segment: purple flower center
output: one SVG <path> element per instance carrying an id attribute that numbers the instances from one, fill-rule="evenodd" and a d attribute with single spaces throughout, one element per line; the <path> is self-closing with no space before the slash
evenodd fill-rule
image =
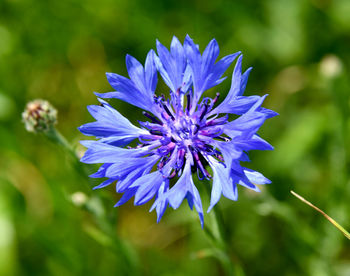
<path id="1" fill-rule="evenodd" d="M 192 101 L 191 90 L 186 95 L 178 89 L 176 94 L 171 92 L 171 99 L 166 101 L 164 95 L 159 97 L 155 96 L 154 100 L 158 107 L 159 119 L 146 112 L 142 113 L 152 122 L 138 122 L 149 131 L 150 135 L 140 135 L 139 139 L 141 143 L 141 147 L 152 144 L 157 140 L 162 145 L 153 152 L 161 156 L 161 161 L 157 164 L 160 171 L 169 161 L 174 152 L 177 156 L 172 172 L 164 176 L 170 178 L 174 177 L 177 173 L 181 171 L 184 165 L 185 154 L 189 152 L 192 156 L 193 164 L 192 169 L 197 170 L 197 174 L 200 180 L 206 178 L 208 179 L 212 177 L 205 168 L 206 162 L 204 157 L 210 155 L 216 157 L 221 163 L 223 159 L 222 153 L 209 144 L 214 139 L 228 141 L 229 138 L 222 136 L 222 128 L 219 126 L 227 123 L 227 116 L 217 118 L 217 116 L 208 116 L 219 97 L 219 92 L 214 99 L 208 98 L 204 98 L 201 103 L 197 105 L 197 108 L 193 108 Z"/>

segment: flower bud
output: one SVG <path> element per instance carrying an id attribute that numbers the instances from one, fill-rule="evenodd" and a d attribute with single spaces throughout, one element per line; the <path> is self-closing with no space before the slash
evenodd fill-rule
<path id="1" fill-rule="evenodd" d="M 26 128 L 30 132 L 46 132 L 51 129 L 52 129 L 54 125 L 57 121 L 57 110 L 47 101 L 39 99 L 31 101 L 27 104 L 25 109 L 22 114 L 22 118 Z"/>
<path id="2" fill-rule="evenodd" d="M 342 73 L 343 69 L 343 65 L 341 59 L 335 55 L 331 54 L 327 55 L 321 60 L 319 69 L 322 75 L 327 78 L 331 79 L 337 77 Z"/>
<path id="3" fill-rule="evenodd" d="M 84 193 L 79 191 L 74 193 L 71 196 L 71 200 L 75 206 L 81 207 L 85 205 L 87 203 L 88 199 L 87 195 Z"/>

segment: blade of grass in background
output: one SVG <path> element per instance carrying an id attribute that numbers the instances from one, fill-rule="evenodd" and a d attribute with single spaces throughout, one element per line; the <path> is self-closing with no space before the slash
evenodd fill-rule
<path id="1" fill-rule="evenodd" d="M 344 236 L 350 240 L 350 233 L 345 230 L 342 226 L 329 216 L 323 211 L 314 205 L 298 194 L 293 191 L 291 191 L 292 194 L 300 200 L 308 205 L 320 213 L 329 221 L 339 230 L 344 234 Z"/>

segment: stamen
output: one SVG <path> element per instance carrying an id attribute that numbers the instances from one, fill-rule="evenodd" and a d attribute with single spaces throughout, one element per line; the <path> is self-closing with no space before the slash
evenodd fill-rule
<path id="1" fill-rule="evenodd" d="M 222 162 L 224 162 L 224 159 L 222 155 L 220 154 L 215 154 L 214 156 Z"/>
<path id="2" fill-rule="evenodd" d="M 148 131 L 153 135 L 162 136 L 164 135 L 159 131 L 153 130 Z"/>
<path id="3" fill-rule="evenodd" d="M 191 95 L 189 92 L 187 95 L 187 106 L 186 109 L 188 115 L 191 108 Z"/>
<path id="4" fill-rule="evenodd" d="M 206 114 L 209 106 L 207 103 L 205 103 L 204 108 L 200 116 L 200 122 Z"/>
<path id="5" fill-rule="evenodd" d="M 157 123 L 158 124 L 163 125 L 163 123 L 155 117 L 148 113 L 149 112 L 143 111 L 142 114 L 151 120 L 152 120 L 153 123 Z"/>
<path id="6" fill-rule="evenodd" d="M 196 124 L 191 128 L 193 135 L 196 135 L 197 134 L 199 129 L 200 129 L 200 126 L 197 124 Z"/>
<path id="7" fill-rule="evenodd" d="M 219 127 L 215 127 L 217 128 L 208 128 L 203 130 L 203 129 L 199 131 L 200 135 L 209 136 L 215 138 L 218 136 L 220 136 L 223 132 L 223 130 Z"/>
<path id="8" fill-rule="evenodd" d="M 151 142 L 155 140 L 159 140 L 163 138 L 162 136 L 158 136 L 145 134 L 143 134 L 139 136 L 138 140 L 142 143 L 149 144 Z"/>
<path id="9" fill-rule="evenodd" d="M 197 176 L 199 180 L 201 180 L 205 179 L 205 177 L 202 171 L 198 168 L 197 169 Z"/>
<path id="10" fill-rule="evenodd" d="M 159 103 L 162 105 L 162 106 L 164 110 L 172 119 L 173 120 L 175 120 L 175 118 L 171 112 L 168 108 L 167 105 L 166 105 L 162 102 Z"/>
<path id="11" fill-rule="evenodd" d="M 218 154 L 221 155 L 221 152 L 218 150 L 216 148 L 215 150 L 213 146 L 206 144 L 205 143 L 204 149 L 206 153 L 210 155 L 214 155 L 214 156 Z"/>
<path id="12" fill-rule="evenodd" d="M 176 164 L 176 168 L 181 169 L 184 163 L 185 150 L 184 149 L 180 149 L 178 152 L 178 156 Z"/>
<path id="13" fill-rule="evenodd" d="M 210 126 L 217 125 L 225 124 L 226 123 L 228 119 L 228 115 L 225 115 L 225 116 L 218 118 L 214 118 L 211 120 L 207 122 L 206 121 L 206 126 Z"/>
<path id="14" fill-rule="evenodd" d="M 168 177 L 168 179 L 171 179 L 175 177 L 177 173 L 177 170 L 173 170 L 172 172 Z"/>
<path id="15" fill-rule="evenodd" d="M 158 170 L 161 170 L 164 166 L 166 162 L 166 157 L 162 157 L 161 161 L 159 162 L 157 166 Z"/>
<path id="16" fill-rule="evenodd" d="M 219 136 L 218 136 L 214 138 L 227 142 L 231 141 L 231 139 L 227 137 Z"/>
<path id="17" fill-rule="evenodd" d="M 205 177 L 206 178 L 211 178 L 211 175 L 209 173 L 204 167 L 201 161 L 200 160 L 199 156 L 197 152 L 193 147 L 189 146 L 189 148 L 193 156 L 197 166 L 201 172 Z M 202 180 L 201 178 L 200 180 Z"/>
<path id="18" fill-rule="evenodd" d="M 211 106 L 213 106 L 217 101 L 220 95 L 221 94 L 217 92 L 216 95 L 216 96 L 212 101 Z"/>

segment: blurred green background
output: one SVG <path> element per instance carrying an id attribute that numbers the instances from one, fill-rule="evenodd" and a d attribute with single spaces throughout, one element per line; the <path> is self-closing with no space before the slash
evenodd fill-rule
<path id="1" fill-rule="evenodd" d="M 37 98 L 48 99 L 58 110 L 58 128 L 81 153 L 84 148 L 77 142 L 84 138 L 77 130 L 78 126 L 92 120 L 85 106 L 98 103 L 92 91 L 106 92 L 111 91 L 104 72 L 114 72 L 126 75 L 124 56 L 129 53 L 143 62 L 148 50 L 155 47 L 156 38 L 168 47 L 174 34 L 182 41 L 187 33 L 203 48 L 212 38 L 216 38 L 221 48 L 221 56 L 240 50 L 244 53 L 244 69 L 253 66 L 245 95 L 270 93 L 264 105 L 278 112 L 280 116 L 267 121 L 259 133 L 275 147 L 274 152 L 254 152 L 250 154 L 252 161 L 248 166 L 264 173 L 273 183 L 262 188 L 261 194 L 240 187 L 238 202 L 221 199 L 220 203 L 226 223 L 231 229 L 229 246 L 233 263 L 240 275 L 350 275 L 350 242 L 323 217 L 291 195 L 290 190 L 296 191 L 325 211 L 346 228 L 350 230 L 350 185 L 349 181 L 350 149 L 349 128 L 350 0 L 330 0 L 202 1 L 84 0 L 43 1 L 25 0 L 0 0 L 0 275 L 215 275 L 223 272 L 216 258 L 204 253 L 212 245 L 201 228 L 195 212 L 190 212 L 186 203 L 177 211 L 169 209 L 158 226 L 155 213 L 148 213 L 150 205 L 135 208 L 131 202 L 119 208 L 112 208 L 120 195 L 116 195 L 113 187 L 92 192 L 84 172 L 76 172 L 77 164 L 65 152 L 42 135 L 27 134 L 21 121 L 21 113 L 27 101 Z M 113 101 L 114 106 L 135 122 L 142 113 L 123 102 Z M 229 78 L 214 91 L 227 92 L 230 86 Z M 204 194 L 204 209 L 209 205 Z M 210 224 L 212 218 L 205 216 L 206 223 Z M 226 75 L 232 74 L 232 65 Z"/>

